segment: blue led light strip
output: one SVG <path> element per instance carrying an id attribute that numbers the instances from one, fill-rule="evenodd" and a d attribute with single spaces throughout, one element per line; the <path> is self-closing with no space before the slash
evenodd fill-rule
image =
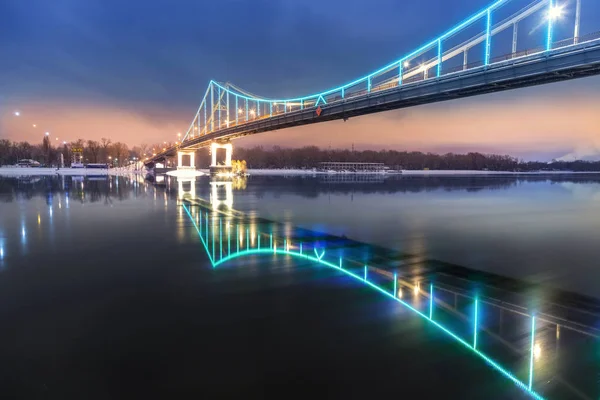
<path id="1" fill-rule="evenodd" d="M 428 42 L 419 48 L 397 60 L 369 74 L 340 86 L 318 93 L 311 94 L 306 96 L 284 99 L 268 99 L 260 98 L 264 102 L 296 102 L 306 100 L 316 100 L 315 106 L 319 104 L 319 98 L 335 93 L 340 92 L 344 89 L 348 89 L 360 83 L 366 83 L 367 87 L 369 85 L 368 81 L 372 78 L 396 67 L 397 64 L 406 60 L 410 60 L 428 50 L 435 47 L 440 42 L 450 37 L 480 19 L 484 17 L 502 5 L 511 0 L 498 0 L 487 7 L 474 14 L 436 38 Z M 255 101 L 255 98 L 236 92 L 232 92 L 241 97 Z M 219 87 L 220 84 L 211 80 L 210 84 L 214 84 Z M 226 90 L 230 90 L 223 87 L 221 87 Z"/>
<path id="2" fill-rule="evenodd" d="M 533 390 L 533 365 L 535 345 L 535 317 L 532 318 L 529 386 L 522 382 L 510 372 L 501 366 L 476 348 L 477 323 L 478 317 L 478 299 L 475 300 L 474 327 L 474 344 L 470 344 L 439 323 L 432 319 L 433 307 L 433 284 L 430 285 L 430 303 L 429 316 L 423 313 L 401 299 L 397 297 L 396 288 L 397 275 L 394 273 L 394 292 L 392 293 L 367 279 L 368 265 L 364 266 L 362 277 L 348 269 L 344 269 L 342 265 L 342 258 L 339 259 L 339 266 L 324 259 L 325 249 L 319 256 L 315 247 L 315 256 L 302 253 L 302 244 L 300 244 L 300 252 L 289 250 L 286 246 L 282 249 L 277 249 L 273 241 L 273 237 L 271 233 L 271 249 L 246 249 L 233 254 L 229 254 L 217 261 L 211 258 L 207 244 L 187 207 L 183 205 L 184 209 L 192 221 L 210 260 L 213 268 L 237 258 L 254 255 L 261 255 L 284 254 L 309 260 L 317 264 L 323 265 L 337 270 L 394 300 L 429 322 L 481 358 L 489 365 L 510 380 L 531 397 L 538 400 L 545 400 L 542 396 Z M 238 227 L 238 237 L 235 242 L 239 243 L 239 224 Z M 206 217 L 208 235 L 208 213 Z"/>
<path id="3" fill-rule="evenodd" d="M 554 0 L 549 0 L 549 8 L 547 17 L 548 21 L 547 34 L 546 49 L 547 51 L 551 50 L 552 45 L 553 31 L 553 13 L 552 13 L 554 6 Z"/>
<path id="4" fill-rule="evenodd" d="M 487 12 L 486 34 L 485 55 L 485 65 L 489 65 L 491 50 L 491 24 L 492 16 L 491 9 L 488 9 Z"/>
<path id="5" fill-rule="evenodd" d="M 478 298 L 475 298 L 474 309 L 474 313 L 473 334 L 473 348 L 476 349 L 477 347 L 477 343 L 478 323 L 478 302 L 479 304 Z"/>
<path id="6" fill-rule="evenodd" d="M 530 354 L 529 377 L 529 385 L 527 389 L 532 390 L 534 370 L 534 362 L 535 340 L 536 318 L 534 314 L 531 320 L 531 333 Z"/>
<path id="7" fill-rule="evenodd" d="M 430 284 L 430 290 L 429 309 L 429 319 L 432 319 L 433 315 L 433 307 L 434 297 L 433 288 L 433 284 Z"/>
<path id="8" fill-rule="evenodd" d="M 252 249 L 233 254 L 215 262 L 215 267 L 237 258 L 253 255 L 262 254 L 266 255 L 279 254 L 285 254 L 303 258 L 314 262 L 340 271 L 386 296 L 396 301 L 426 320 L 451 337 L 485 361 L 489 365 L 515 384 L 531 397 L 538 400 L 545 400 L 543 397 L 518 379 L 512 373 L 505 369 L 493 360 L 442 325 L 393 294 L 371 282 L 367 280 L 367 265 L 364 266 L 364 277 L 357 275 L 350 270 L 341 268 L 337 265 L 307 254 L 303 255 L 294 251 L 289 251 L 277 249 Z"/>

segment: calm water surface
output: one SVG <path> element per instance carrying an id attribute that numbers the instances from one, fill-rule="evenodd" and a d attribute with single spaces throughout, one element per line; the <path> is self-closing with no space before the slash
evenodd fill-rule
<path id="1" fill-rule="evenodd" d="M 42 177 L 0 178 L 0 321 L 1 391 L 16 398 L 122 398 L 159 393 L 164 396 L 176 394 L 281 397 L 292 385 L 312 397 L 326 391 L 333 397 L 353 396 L 357 393 L 391 395 L 401 388 L 408 394 L 435 397 L 443 394 L 452 398 L 526 398 L 521 390 L 466 350 L 412 314 L 333 271 L 312 268 L 309 261 L 255 256 L 234 261 L 218 271 L 213 270 L 196 220 L 213 207 L 231 207 L 247 216 L 263 218 L 262 231 L 273 230 L 271 223 L 279 223 L 288 236 L 296 227 L 397 251 L 412 265 L 436 260 L 599 298 L 600 176 L 544 177 L 402 177 L 383 179 L 375 177 L 260 177 L 217 183 L 204 176 L 192 182 L 160 177 L 154 185 L 139 178 L 70 178 Z M 551 398 L 598 398 L 597 341 L 564 333 L 562 345 L 575 350 L 561 353 L 562 371 L 556 368 L 559 352 L 558 339 L 539 340 L 544 345 L 534 387 Z M 527 382 L 528 321 L 524 320 L 508 328 L 516 356 L 506 361 L 520 381 Z M 182 208 L 182 199 L 205 199 L 208 209 Z M 557 328 L 539 327 L 553 337 Z M 217 251 L 227 244 L 221 236 Z M 346 382 L 363 382 L 351 389 Z M 211 230 L 218 221 L 211 216 Z M 490 344 L 490 352 L 502 353 Z"/>

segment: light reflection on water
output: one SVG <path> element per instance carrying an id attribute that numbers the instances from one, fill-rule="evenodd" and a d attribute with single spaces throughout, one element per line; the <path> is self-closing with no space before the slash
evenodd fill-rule
<path id="1" fill-rule="evenodd" d="M 458 342 L 470 348 L 504 375 L 535 398 L 541 398 L 539 394 L 553 398 L 587 397 L 584 393 L 596 393 L 595 379 L 599 371 L 596 365 L 585 362 L 569 367 L 573 361 L 597 349 L 598 332 L 593 325 L 585 327 L 586 317 L 578 320 L 573 313 L 560 314 L 563 310 L 548 299 L 537 299 L 536 308 L 529 308 L 527 299 L 520 305 L 512 289 L 499 284 L 490 286 L 491 282 L 474 290 L 472 285 L 480 282 L 458 282 L 452 278 L 451 269 L 435 271 L 422 275 L 403 267 L 390 269 L 386 261 L 376 257 L 370 260 L 361 259 L 365 249 L 359 244 L 346 239 L 342 245 L 338 237 L 320 237 L 303 230 L 290 231 L 289 226 L 265 220 L 255 220 L 239 214 L 235 217 L 226 207 L 216 212 L 210 204 L 200 199 L 187 199 L 182 206 L 193 225 L 214 268 L 226 268 L 229 261 L 239 258 L 247 259 L 248 267 L 255 264 L 254 258 L 258 255 L 278 257 L 305 257 L 314 262 L 345 272 L 359 281 L 363 281 L 392 298 L 396 292 L 398 301 L 434 324 Z M 257 232 L 257 237 L 264 237 L 263 244 L 251 244 L 241 233 Z M 573 383 L 574 378 L 580 385 L 585 374 L 584 385 L 577 388 Z M 338 261 L 330 255 L 332 248 L 335 254 L 341 254 Z M 568 338 L 560 338 L 561 326 L 564 333 L 568 331 Z M 560 346 L 571 350 L 563 353 L 558 352 Z M 235 233 L 232 247 L 231 229 Z M 223 218 L 228 219 L 227 225 L 223 225 Z"/>
<path id="2" fill-rule="evenodd" d="M 68 178 L 0 179 L 0 268 L 17 267 L 31 253 L 41 254 L 68 246 L 69 239 L 76 236 L 94 241 L 103 235 L 123 235 L 124 240 L 132 240 L 121 230 L 155 230 L 165 235 L 174 233 L 165 230 L 163 219 L 175 215 L 185 218 L 181 202 L 197 198 L 205 199 L 210 213 L 233 208 L 252 221 L 240 229 L 234 214 L 207 226 L 216 241 L 206 250 L 222 256 L 238 249 L 272 246 L 290 251 L 301 251 L 296 228 L 304 228 L 392 250 L 390 264 L 402 275 L 396 292 L 417 310 L 426 313 L 428 305 L 426 285 L 429 274 L 439 268 L 438 260 L 511 277 L 539 282 L 598 297 L 596 283 L 599 277 L 595 262 L 600 256 L 596 233 L 600 231 L 600 179 L 588 175 L 571 178 L 516 179 L 512 177 L 478 178 L 404 178 L 354 182 L 347 177 L 341 182 L 326 178 L 251 178 L 246 180 L 210 182 L 207 177 L 184 181 L 161 177 L 151 186 L 139 178 L 113 178 L 72 180 Z M 541 393 L 566 393 L 556 398 L 575 398 L 569 384 L 593 399 L 598 396 L 596 385 L 591 385 L 599 371 L 587 367 L 584 375 L 579 358 L 597 351 L 597 341 L 556 322 L 539 319 L 533 349 L 536 385 Z M 531 344 L 528 339 L 530 307 L 525 303 L 520 313 L 509 313 L 488 306 L 482 319 L 479 349 L 511 370 L 520 381 L 527 383 L 527 358 Z M 463 282 L 466 292 L 457 294 L 443 285 L 436 289 L 435 318 L 465 340 L 471 340 L 473 291 Z M 281 234 L 272 239 L 264 233 L 274 230 L 256 217 L 279 222 Z M 354 258 L 374 258 L 380 248 L 359 249 Z M 174 235 L 181 244 L 189 239 L 191 231 L 178 229 Z M 337 242 L 330 250 L 347 256 L 349 250 Z M 568 315 L 588 324 L 596 315 Z M 389 279 L 371 274 L 378 284 L 390 285 Z M 572 383 L 577 374 L 586 376 L 585 384 Z M 224 241 L 223 236 L 236 235 L 231 243 Z M 192 217 L 202 227 L 201 215 Z M 250 269 L 260 264 L 250 263 Z"/>

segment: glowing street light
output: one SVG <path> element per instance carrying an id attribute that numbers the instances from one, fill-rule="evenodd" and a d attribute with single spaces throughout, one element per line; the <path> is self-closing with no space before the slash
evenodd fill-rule
<path id="1" fill-rule="evenodd" d="M 15 110 L 14 115 L 18 117 L 19 115 L 20 117 L 20 112 L 18 111 L 16 111 Z"/>
<path id="2" fill-rule="evenodd" d="M 255 116 L 256 112 L 253 108 L 251 111 L 250 109 L 250 114 L 253 116 Z"/>
<path id="3" fill-rule="evenodd" d="M 563 14 L 564 10 L 563 11 L 563 6 L 555 6 L 551 8 L 550 9 L 547 15 L 549 20 L 555 20 L 561 18 Z"/>
<path id="4" fill-rule="evenodd" d="M 38 126 L 35 124 L 32 125 L 34 129 L 35 128 Z"/>
<path id="5" fill-rule="evenodd" d="M 243 109 L 241 108 L 238 109 L 238 114 L 243 114 Z"/>
<path id="6" fill-rule="evenodd" d="M 404 65 L 405 68 L 409 67 L 410 64 L 409 61 L 405 61 L 403 65 Z"/>
<path id="7" fill-rule="evenodd" d="M 50 132 L 45 132 L 45 136 L 49 136 L 50 134 Z"/>

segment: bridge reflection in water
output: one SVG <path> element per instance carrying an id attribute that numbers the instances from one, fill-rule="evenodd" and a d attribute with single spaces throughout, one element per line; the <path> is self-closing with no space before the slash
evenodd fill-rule
<path id="1" fill-rule="evenodd" d="M 195 182 L 193 178 L 188 182 L 179 181 L 179 197 L 181 208 L 195 229 L 213 268 L 224 266 L 228 262 L 238 259 L 264 257 L 275 259 L 285 257 L 308 261 L 316 266 L 328 267 L 398 303 L 441 331 L 458 344 L 466 348 L 533 398 L 540 399 L 548 398 L 591 399 L 600 396 L 596 382 L 600 372 L 597 361 L 599 331 L 596 327 L 595 315 L 580 299 L 544 298 L 522 282 L 491 276 L 433 260 L 425 260 L 416 267 L 411 263 L 403 263 L 407 256 L 343 238 L 331 236 L 245 215 L 233 209 L 233 181 L 212 181 L 210 201 L 195 197 Z"/>

